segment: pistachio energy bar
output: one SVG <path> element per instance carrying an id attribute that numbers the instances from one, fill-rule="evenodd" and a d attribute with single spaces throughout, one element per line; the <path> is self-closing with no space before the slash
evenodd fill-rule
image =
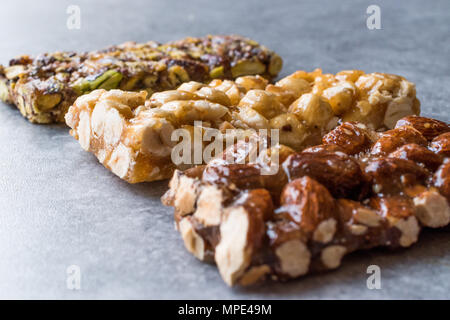
<path id="1" fill-rule="evenodd" d="M 146 90 L 150 93 L 177 88 L 180 84 L 191 80 L 205 82 L 218 78 L 223 79 L 232 79 L 245 75 L 259 74 L 269 79 L 276 76 L 282 67 L 282 60 L 278 55 L 252 40 L 237 36 L 208 36 L 201 38 L 188 38 L 164 44 L 154 42 L 140 43 L 129 42 L 102 50 L 86 53 L 64 52 L 47 53 L 33 58 L 25 55 L 12 60 L 7 67 L 0 66 L 0 99 L 17 106 L 24 117 L 35 123 L 63 122 L 65 114 L 77 97 L 97 89 L 119 89 L 131 91 Z"/>

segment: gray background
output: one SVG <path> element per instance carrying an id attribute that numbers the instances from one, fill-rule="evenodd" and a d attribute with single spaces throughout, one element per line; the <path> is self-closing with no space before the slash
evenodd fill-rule
<path id="1" fill-rule="evenodd" d="M 215 267 L 198 261 L 186 252 L 179 236 L 173 229 L 172 209 L 161 206 L 159 199 L 166 189 L 167 181 L 132 185 L 125 183 L 103 168 L 92 155 L 83 151 L 64 126 L 32 125 L 26 122 L 15 109 L 1 104 L 0 113 L 0 298 L 191 298 L 195 299 L 262 298 L 327 298 L 332 299 L 355 298 L 450 298 L 450 229 L 427 231 L 421 235 L 420 243 L 407 250 L 393 252 L 378 250 L 353 254 L 346 259 L 342 267 L 336 271 L 282 284 L 271 283 L 254 288 L 228 288 L 222 281 Z M 319 66 L 327 72 L 358 68 L 370 72 L 398 73 L 415 82 L 423 113 L 450 122 L 450 74 L 450 1 L 264 1 L 258 0 L 244 1 L 2 1 L 0 20 L 2 39 L 0 43 L 0 63 L 7 63 L 10 58 L 23 53 L 35 54 L 55 50 L 90 50 L 131 40 L 141 41 L 156 40 L 163 42 L 189 36 L 200 36 L 210 33 L 238 33 L 255 39 L 274 49 L 285 59 L 284 76 L 298 69 L 311 70 Z M 369 31 L 366 27 L 366 9 L 371 3 L 381 6 L 382 30 Z M 380 265 L 382 273 L 382 290 L 366 289 L 366 267 L 372 264 Z M 66 286 L 66 268 L 73 263 L 81 268 L 82 280 L 80 291 L 69 291 Z M 81 9 L 81 30 L 66 29 L 66 7 L 71 4 L 79 4 Z"/>

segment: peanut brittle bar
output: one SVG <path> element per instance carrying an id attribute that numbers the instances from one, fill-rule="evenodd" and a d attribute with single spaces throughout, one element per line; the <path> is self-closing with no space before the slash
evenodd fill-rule
<path id="1" fill-rule="evenodd" d="M 223 79 L 233 79 L 240 76 L 258 74 L 269 78 L 276 77 L 282 66 L 282 60 L 278 55 L 252 40 L 237 36 L 209 36 L 201 38 L 188 38 L 164 44 L 154 42 L 140 43 L 129 42 L 102 50 L 88 53 L 58 52 L 45 54 L 32 58 L 26 55 L 11 60 L 8 67 L 0 67 L 0 100 L 14 104 L 29 121 L 36 123 L 64 122 L 64 115 L 77 97 L 97 89 L 119 89 L 133 91 L 146 90 L 150 93 L 177 88 L 180 84 L 191 80 L 205 82 L 218 78 Z"/>
<path id="2" fill-rule="evenodd" d="M 374 130 L 391 129 L 402 116 L 420 113 L 420 109 L 413 84 L 400 76 L 377 73 L 366 74 L 357 70 L 340 72 L 336 75 L 324 74 L 319 69 L 312 72 L 298 71 L 273 84 L 259 76 L 242 76 L 233 81 L 218 79 L 211 81 L 208 85 L 192 81 L 183 84 L 175 90 L 154 93 L 146 102 L 146 92 L 137 92 L 96 90 L 77 99 L 66 115 L 66 122 L 71 129 L 71 133 L 80 143 L 82 148 L 95 154 L 101 163 L 121 178 L 131 183 L 169 178 L 177 167 L 171 160 L 171 153 L 175 144 L 170 138 L 175 129 L 186 129 L 193 136 L 196 128 L 194 121 L 202 120 L 202 130 L 216 129 L 225 135 L 230 131 L 268 129 L 278 130 L 280 143 L 298 151 L 306 147 L 320 143 L 323 136 L 343 121 L 358 121 Z"/>
<path id="3" fill-rule="evenodd" d="M 174 207 L 176 224 L 187 249 L 200 260 L 210 260 L 215 262 L 224 281 L 229 285 L 249 285 L 267 278 L 285 280 L 299 277 L 311 272 L 318 272 L 337 268 L 345 255 L 357 250 L 383 246 L 393 248 L 408 247 L 417 241 L 422 227 L 439 228 L 450 224 L 450 128 L 448 124 L 432 119 L 414 116 L 409 116 L 398 121 L 394 129 L 379 133 L 358 122 L 345 122 L 324 136 L 322 144 L 296 153 L 288 150 L 283 151 L 282 164 L 275 176 L 261 175 L 261 165 L 254 163 L 243 164 L 214 162 L 181 172 L 177 170 L 170 182 L 170 188 L 162 199 L 163 203 Z M 238 155 L 238 146 L 231 151 Z"/>

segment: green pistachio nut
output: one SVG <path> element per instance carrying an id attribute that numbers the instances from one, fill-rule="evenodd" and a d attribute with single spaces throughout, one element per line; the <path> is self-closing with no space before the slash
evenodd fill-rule
<path id="1" fill-rule="evenodd" d="M 151 52 L 146 55 L 146 59 L 151 60 L 159 60 L 157 59 L 161 58 L 161 53 L 159 52 Z"/>
<path id="2" fill-rule="evenodd" d="M 183 51 L 175 49 L 176 50 L 172 50 L 167 53 L 173 58 L 176 59 L 184 59 L 186 57 L 186 53 Z"/>
<path id="3" fill-rule="evenodd" d="M 199 50 L 191 50 L 193 51 L 189 51 L 189 55 L 193 58 L 197 59 L 202 58 L 200 57 L 204 54 L 203 51 Z"/>
<path id="4" fill-rule="evenodd" d="M 5 82 L 6 81 L 0 80 L 0 99 L 5 102 L 7 103 L 11 103 L 11 101 L 8 88 Z"/>
<path id="5" fill-rule="evenodd" d="M 174 86 L 176 86 L 184 82 L 186 82 L 190 79 L 188 74 L 185 69 L 180 66 L 176 65 L 172 66 L 168 70 L 169 75 L 168 75 L 170 83 Z"/>
<path id="6" fill-rule="evenodd" d="M 162 52 L 165 52 L 167 50 L 168 46 L 167 44 L 164 44 L 159 46 L 158 45 L 157 50 L 158 50 Z"/>
<path id="7" fill-rule="evenodd" d="M 87 79 L 81 78 L 83 79 L 79 79 L 72 85 L 72 89 L 79 95 L 81 95 L 89 92 L 90 90 L 90 86 L 89 81 L 85 80 Z"/>
<path id="8" fill-rule="evenodd" d="M 57 106 L 62 99 L 62 95 L 59 93 L 53 93 L 49 94 L 39 95 L 36 100 L 35 106 L 34 107 L 35 111 L 40 112 L 47 111 Z"/>
<path id="9" fill-rule="evenodd" d="M 243 60 L 243 61 L 236 62 L 238 63 L 231 68 L 232 75 L 235 79 L 236 78 L 240 76 L 249 75 L 262 74 L 264 73 L 266 68 L 264 64 L 258 61 Z"/>
<path id="10" fill-rule="evenodd" d="M 224 67 L 222 66 L 218 66 L 220 67 L 213 68 L 210 72 L 210 77 L 213 79 L 223 77 L 224 73 Z"/>
<path id="11" fill-rule="evenodd" d="M 256 41 L 251 39 L 247 39 L 247 43 L 252 46 L 259 46 L 259 43 Z"/>
<path id="12" fill-rule="evenodd" d="M 85 94 L 89 92 L 99 88 L 107 90 L 114 89 L 118 87 L 121 80 L 122 80 L 123 76 L 121 73 L 115 70 L 108 70 L 93 80 L 88 80 L 85 78 L 79 79 L 72 85 L 72 89 L 73 89 L 80 95 Z"/>
<path id="13" fill-rule="evenodd" d="M 147 96 L 150 97 L 154 92 L 154 90 L 150 88 L 147 88 L 143 90 L 147 91 Z"/>
<path id="14" fill-rule="evenodd" d="M 109 90 L 118 88 L 119 84 L 123 77 L 123 76 L 121 73 L 114 70 L 110 70 L 110 71 L 114 71 L 109 77 L 109 78 L 102 83 L 100 85 L 98 88 Z"/>
<path id="15" fill-rule="evenodd" d="M 158 78 L 156 75 L 148 75 L 144 78 L 143 82 L 145 87 L 148 88 L 152 88 L 155 84 L 157 82 Z"/>
<path id="16" fill-rule="evenodd" d="M 104 86 L 108 87 L 112 85 L 116 84 L 115 88 L 116 87 L 118 86 L 118 81 L 119 83 L 122 78 L 122 74 L 119 72 L 115 70 L 108 70 L 93 80 L 89 82 L 90 90 L 94 90 L 98 88 L 108 89 Z M 108 80 L 113 79 L 110 81 Z M 119 79 L 119 81 L 116 80 Z"/>
<path id="17" fill-rule="evenodd" d="M 141 78 L 138 76 L 134 76 L 125 81 L 123 81 L 123 84 L 122 84 L 120 89 L 127 91 L 132 91 Z"/>
<path id="18" fill-rule="evenodd" d="M 283 62 L 280 56 L 276 54 L 272 54 L 274 55 L 272 56 L 269 64 L 268 71 L 271 76 L 276 76 L 281 71 L 283 64 Z"/>
<path id="19" fill-rule="evenodd" d="M 27 110 L 27 106 L 29 106 L 25 104 L 25 101 L 23 97 L 22 96 L 18 96 L 17 101 L 17 106 L 19 110 L 23 116 L 27 117 L 27 114 L 31 114 L 31 110 Z"/>

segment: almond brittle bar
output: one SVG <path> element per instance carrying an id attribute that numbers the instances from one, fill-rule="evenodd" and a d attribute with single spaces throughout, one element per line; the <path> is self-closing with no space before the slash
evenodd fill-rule
<path id="1" fill-rule="evenodd" d="M 278 55 L 252 40 L 237 36 L 209 36 L 201 38 L 188 38 L 164 44 L 154 42 L 140 43 L 129 42 L 102 50 L 86 53 L 64 52 L 47 53 L 33 58 L 26 55 L 14 59 L 5 67 L 0 66 L 0 100 L 14 104 L 29 121 L 39 123 L 63 122 L 65 114 L 77 97 L 97 89 L 146 90 L 150 93 L 177 88 L 183 82 L 191 81 L 206 82 L 212 79 L 233 79 L 240 76 L 258 74 L 270 79 L 278 74 L 282 66 L 282 60 Z"/>
<path id="2" fill-rule="evenodd" d="M 229 285 L 248 285 L 266 279 L 285 280 L 299 277 L 311 272 L 327 271 L 339 267 L 344 256 L 354 251 L 376 247 L 402 248 L 416 243 L 422 227 L 439 228 L 450 224 L 450 128 L 448 124 L 432 119 L 414 116 L 409 116 L 397 121 L 395 128 L 384 132 L 376 132 L 361 123 L 346 121 L 324 136 L 322 144 L 296 153 L 288 149 L 283 151 L 282 164 L 275 176 L 261 175 L 261 165 L 257 163 L 236 164 L 211 161 L 207 166 L 200 166 L 182 172 L 177 170 L 170 182 L 170 190 L 163 196 L 162 203 L 174 207 L 176 224 L 188 251 L 199 259 L 215 262 L 224 281 Z M 238 156 L 240 146 L 231 150 Z"/>

